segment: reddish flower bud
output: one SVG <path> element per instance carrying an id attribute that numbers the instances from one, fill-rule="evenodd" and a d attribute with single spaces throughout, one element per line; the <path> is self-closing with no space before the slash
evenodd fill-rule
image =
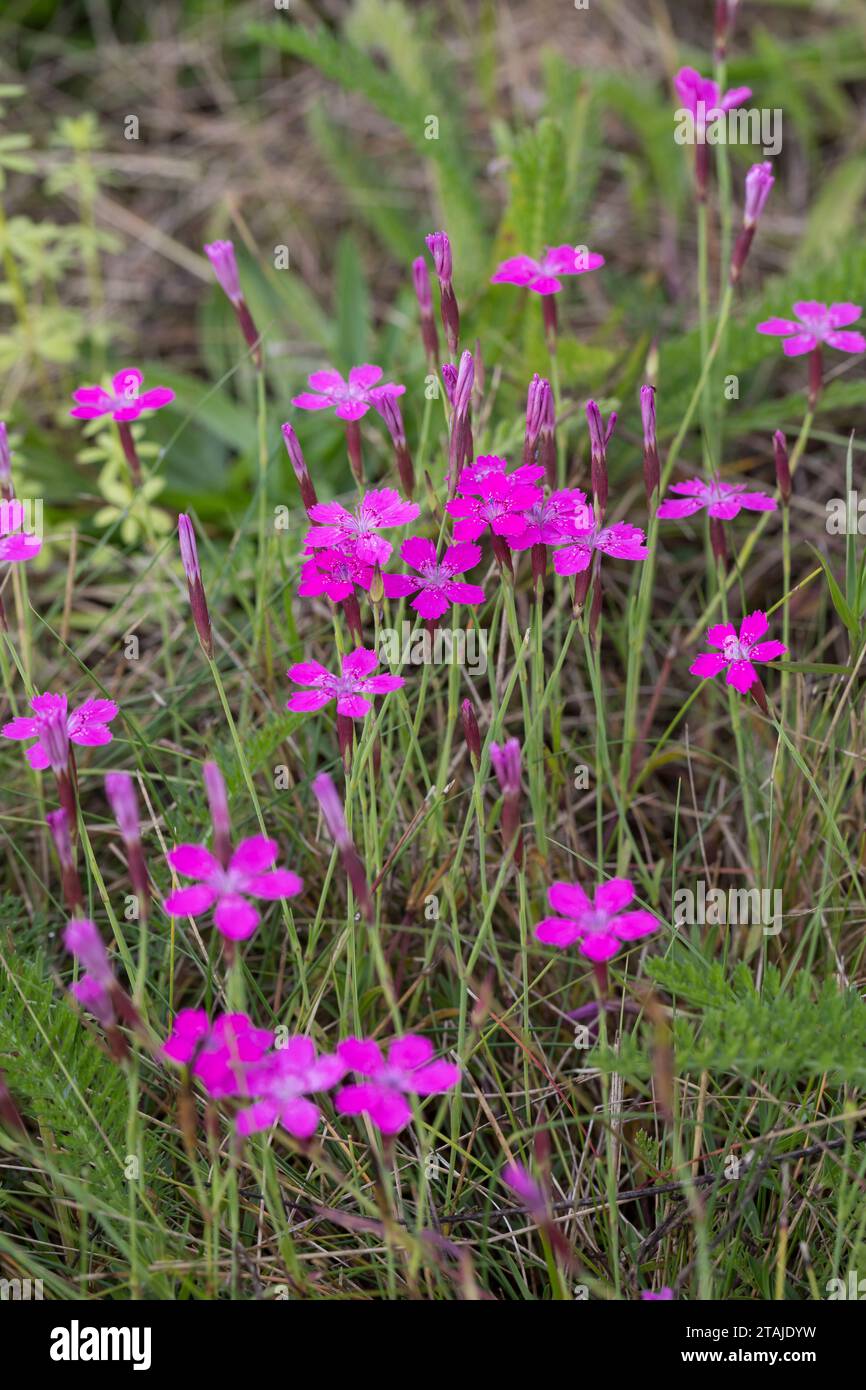
<path id="1" fill-rule="evenodd" d="M 201 646 L 208 659 L 212 659 L 214 652 L 212 631 L 207 603 L 200 572 L 195 534 L 190 518 L 185 514 L 180 514 L 178 520 L 178 533 L 181 557 L 187 581 L 190 604 L 194 622 Z"/>
<path id="2" fill-rule="evenodd" d="M 790 500 L 792 489 L 792 483 L 785 434 L 779 430 L 773 434 L 774 456 L 777 483 L 780 491 L 783 504 L 787 506 Z"/>
<path id="3" fill-rule="evenodd" d="M 640 400 L 643 431 L 643 468 L 646 494 L 648 505 L 659 485 L 660 477 L 660 466 L 657 448 L 656 429 L 655 388 L 650 385 L 643 385 L 640 390 Z"/>
<path id="4" fill-rule="evenodd" d="M 288 421 L 281 425 L 281 430 L 286 448 L 299 488 L 303 504 L 307 512 L 319 501 L 303 455 L 297 436 L 292 426 Z"/>
<path id="5" fill-rule="evenodd" d="M 461 717 L 464 735 L 469 751 L 473 767 L 478 770 L 481 754 L 481 740 L 479 727 L 473 706 L 468 698 L 461 703 Z"/>

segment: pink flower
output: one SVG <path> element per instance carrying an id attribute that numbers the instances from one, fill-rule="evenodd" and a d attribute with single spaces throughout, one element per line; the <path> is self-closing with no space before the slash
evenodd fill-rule
<path id="1" fill-rule="evenodd" d="M 261 835 L 243 839 L 225 867 L 202 845 L 180 844 L 167 855 L 168 863 L 178 874 L 199 881 L 192 886 L 179 889 L 167 898 L 164 905 L 170 915 L 188 915 L 197 917 L 215 905 L 214 923 L 223 936 L 233 940 L 248 939 L 255 931 L 260 919 L 258 909 L 247 901 L 248 897 L 269 900 L 293 897 L 302 891 L 303 881 L 293 871 L 272 867 L 279 851 L 276 842 Z"/>
<path id="2" fill-rule="evenodd" d="M 325 549 L 316 551 L 302 566 L 298 594 L 302 597 L 324 594 L 334 602 L 342 601 L 352 596 L 356 585 L 368 592 L 371 585 L 374 573 L 374 565 L 363 562 L 354 552 L 339 549 Z"/>
<path id="3" fill-rule="evenodd" d="M 595 962 L 605 961 L 615 956 L 623 943 L 639 939 L 656 931 L 660 924 L 652 914 L 644 910 L 624 911 L 633 900 L 635 889 L 629 880 L 614 878 L 599 886 L 592 902 L 579 885 L 558 881 L 552 884 L 548 893 L 549 905 L 563 916 L 544 918 L 535 928 L 535 937 L 544 944 L 565 948 L 579 940 L 582 955 Z"/>
<path id="4" fill-rule="evenodd" d="M 798 356 L 814 350 L 819 344 L 824 343 L 843 352 L 857 353 L 866 351 L 866 339 L 859 332 L 843 332 L 837 331 L 858 320 L 862 311 L 861 306 L 846 302 L 827 305 L 817 301 L 798 301 L 792 306 L 797 319 L 772 318 L 756 325 L 759 333 L 784 337 L 783 352 L 789 356 Z"/>
<path id="5" fill-rule="evenodd" d="M 681 494 L 682 500 L 666 498 L 660 504 L 656 513 L 660 519 L 682 518 L 693 515 L 706 506 L 710 516 L 725 520 L 735 518 L 743 508 L 752 511 L 770 511 L 776 509 L 776 500 L 769 495 L 760 491 L 748 492 L 744 483 L 726 483 L 717 478 L 709 483 L 696 479 L 671 484 L 671 492 Z"/>
<path id="6" fill-rule="evenodd" d="M 759 679 L 752 663 L 774 661 L 786 653 L 787 649 L 782 643 L 774 640 L 763 642 L 758 641 L 768 630 L 768 616 L 758 609 L 743 619 L 738 636 L 731 623 L 716 624 L 707 630 L 707 644 L 720 650 L 700 654 L 690 667 L 690 673 L 705 678 L 714 677 L 723 670 L 727 671 L 726 682 L 742 693 L 747 693 L 752 685 Z"/>
<path id="7" fill-rule="evenodd" d="M 695 121 L 696 132 L 699 140 L 703 141 L 708 126 L 712 124 L 724 113 L 740 105 L 751 96 L 751 89 L 744 87 L 732 89 L 720 96 L 718 84 L 711 79 L 705 79 L 692 67 L 684 67 L 677 72 L 674 81 L 675 91 L 684 108 L 690 112 Z"/>
<path id="8" fill-rule="evenodd" d="M 75 956 L 86 972 L 68 988 L 80 1005 L 93 1015 L 103 1027 L 110 1028 L 117 1020 L 112 996 L 117 984 L 101 937 L 94 921 L 83 918 L 76 918 L 69 921 L 64 933 L 64 944 L 68 952 Z"/>
<path id="9" fill-rule="evenodd" d="M 118 705 L 109 700 L 89 699 L 71 713 L 67 715 L 67 696 L 62 694 L 44 693 L 33 698 L 30 703 L 34 715 L 17 717 L 0 729 L 3 737 L 13 740 L 35 738 L 39 741 L 27 749 L 26 756 L 31 768 L 45 770 L 50 764 L 49 753 L 45 745 L 46 726 L 52 718 L 65 717 L 68 737 L 73 743 L 84 746 L 98 746 L 111 742 L 112 734 L 107 726 L 119 713 Z"/>
<path id="10" fill-rule="evenodd" d="M 584 493 L 578 489 L 566 489 L 555 492 L 528 507 L 523 515 L 524 529 L 519 535 L 506 537 L 512 550 L 523 551 L 535 545 L 559 545 L 585 527 L 592 510 L 588 504 Z"/>
<path id="11" fill-rule="evenodd" d="M 376 534 L 381 529 L 403 526 L 417 518 L 420 512 L 418 504 L 403 500 L 395 489 L 385 488 L 365 493 L 352 513 L 338 502 L 318 503 L 309 510 L 310 519 L 317 523 L 306 535 L 304 545 L 306 551 L 335 548 L 351 553 L 366 565 L 385 564 L 391 555 L 393 547 L 389 541 Z"/>
<path id="12" fill-rule="evenodd" d="M 474 463 L 464 468 L 460 475 L 456 491 L 461 492 L 477 492 L 479 484 L 493 477 L 503 477 L 511 483 L 532 484 L 538 482 L 544 475 L 544 465 L 527 463 L 522 464 L 508 473 L 506 459 L 496 455 L 482 455 L 477 457 Z"/>
<path id="13" fill-rule="evenodd" d="M 299 692 L 291 696 L 286 707 L 295 712 L 317 711 L 336 698 L 338 714 L 354 718 L 364 718 L 372 707 L 368 695 L 382 694 L 404 686 L 406 680 L 399 676 L 371 674 L 378 664 L 376 651 L 365 648 L 359 648 L 342 657 L 342 676 L 336 676 L 316 662 L 297 663 L 286 672 L 293 682 L 313 687 L 309 693 Z"/>
<path id="14" fill-rule="evenodd" d="M 411 537 L 402 544 L 400 554 L 403 561 L 418 572 L 419 577 L 408 575 L 383 575 L 385 594 L 389 597 L 404 597 L 421 590 L 410 606 L 426 619 L 434 619 L 442 616 L 453 602 L 475 605 L 484 602 L 484 591 L 480 586 L 455 580 L 454 576 L 473 568 L 481 559 L 481 546 L 466 543 L 449 546 L 439 561 L 436 556 L 436 548 L 432 541 L 419 537 Z"/>
<path id="15" fill-rule="evenodd" d="M 457 1084 L 460 1077 L 459 1067 L 443 1060 L 432 1061 L 433 1047 L 427 1038 L 411 1034 L 392 1042 L 386 1061 L 376 1041 L 350 1038 L 338 1044 L 337 1054 L 344 1065 L 370 1080 L 364 1083 L 347 1085 L 336 1094 L 336 1107 L 339 1114 L 366 1113 L 384 1135 L 398 1133 L 412 1118 L 412 1109 L 404 1095 L 412 1094 L 424 1097 L 445 1092 Z"/>
<path id="16" fill-rule="evenodd" d="M 303 393 L 292 399 L 292 405 L 307 410 L 319 410 L 333 407 L 338 418 L 348 421 L 356 421 L 363 417 L 382 395 L 399 395 L 405 392 L 406 386 L 390 383 L 377 388 L 376 384 L 382 375 L 382 368 L 374 365 L 364 364 L 350 369 L 348 383 L 336 369 L 327 369 L 313 373 L 308 378 L 308 384 L 314 391 Z"/>
<path id="17" fill-rule="evenodd" d="M 268 1030 L 256 1028 L 245 1013 L 224 1014 L 216 1018 L 212 1027 L 204 1010 L 186 1009 L 177 1014 L 172 1032 L 163 1047 L 163 1054 L 174 1061 L 190 1066 L 192 1074 L 200 1080 L 210 1095 L 215 1098 L 249 1094 L 246 1084 L 246 1070 L 261 1059 L 274 1042 L 274 1034 Z"/>
<path id="18" fill-rule="evenodd" d="M 0 503 L 0 563 L 17 563 L 29 560 L 39 554 L 42 545 L 41 538 L 24 530 L 26 511 L 24 505 L 18 500 L 4 498 Z"/>
<path id="19" fill-rule="evenodd" d="M 772 166 L 768 160 L 751 166 L 745 178 L 745 193 L 743 223 L 745 229 L 753 229 L 759 221 L 775 181 L 772 171 Z"/>
<path id="20" fill-rule="evenodd" d="M 165 387 L 157 387 L 140 393 L 143 376 L 137 368 L 128 368 L 116 374 L 112 380 L 113 393 L 98 386 L 84 386 L 73 392 L 73 398 L 78 404 L 68 413 L 75 418 L 90 419 L 110 414 L 115 421 L 126 422 L 137 420 L 144 409 L 159 409 L 174 400 L 174 391 Z"/>
<path id="21" fill-rule="evenodd" d="M 494 471 L 477 481 L 467 481 L 466 474 L 471 470 L 464 470 L 460 477 L 459 488 L 466 495 L 454 498 L 446 503 L 446 511 L 457 519 L 454 526 L 454 536 L 457 541 L 475 540 L 481 536 L 489 525 L 493 535 L 511 538 L 522 535 L 526 527 L 524 513 L 529 506 L 541 502 L 543 494 L 540 488 L 530 483 L 515 481 L 513 475 Z"/>
<path id="22" fill-rule="evenodd" d="M 535 1180 L 527 1168 L 519 1162 L 515 1161 L 507 1163 L 501 1173 L 501 1181 L 512 1190 L 531 1211 L 543 1211 L 545 1207 L 545 1196 L 540 1186 Z"/>
<path id="23" fill-rule="evenodd" d="M 650 1291 L 642 1291 L 639 1298 L 643 1301 L 668 1301 L 674 1299 L 673 1289 L 668 1286 L 663 1286 L 658 1293 Z"/>
<path id="24" fill-rule="evenodd" d="M 238 267 L 233 243 L 229 240 L 218 240 L 204 246 L 204 250 L 213 268 L 217 281 L 231 303 L 236 307 L 241 303 L 243 296 L 240 286 Z"/>
<path id="25" fill-rule="evenodd" d="M 298 1035 L 288 1039 L 285 1045 L 248 1068 L 246 1075 L 248 1094 L 259 1098 L 247 1109 L 240 1111 L 237 1117 L 237 1131 L 244 1136 L 269 1128 L 277 1121 L 298 1140 L 309 1140 L 318 1126 L 321 1114 L 318 1106 L 306 1098 L 307 1093 L 327 1090 L 341 1081 L 348 1067 L 338 1056 L 326 1054 L 317 1057 L 315 1045 L 309 1037 Z"/>
<path id="26" fill-rule="evenodd" d="M 582 247 L 565 244 L 546 249 L 540 261 L 528 255 L 520 255 L 506 260 L 500 264 L 491 279 L 491 283 L 507 283 L 528 288 L 537 294 L 548 295 L 560 291 L 563 287 L 559 277 L 567 275 L 580 274 L 600 268 L 606 263 L 601 255 L 585 252 Z"/>
<path id="27" fill-rule="evenodd" d="M 565 575 L 586 571 L 590 566 L 593 550 L 609 556 L 634 561 L 642 561 L 648 554 L 643 530 L 628 523 L 617 523 L 608 527 L 600 527 L 595 524 L 592 506 L 587 506 L 588 525 L 579 530 L 572 541 L 558 549 L 554 555 L 554 567 L 557 573 Z"/>

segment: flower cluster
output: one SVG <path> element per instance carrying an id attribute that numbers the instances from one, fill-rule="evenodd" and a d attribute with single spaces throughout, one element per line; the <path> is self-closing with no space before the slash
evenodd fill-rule
<path id="1" fill-rule="evenodd" d="M 251 1102 L 237 1112 L 237 1132 L 244 1137 L 279 1124 L 295 1138 L 303 1142 L 312 1138 L 321 1120 L 321 1107 L 308 1097 L 333 1090 L 352 1070 L 364 1080 L 343 1086 L 334 1097 L 338 1114 L 367 1115 L 383 1135 L 397 1134 L 412 1118 L 412 1107 L 406 1096 L 424 1097 L 444 1093 L 459 1082 L 460 1072 L 456 1065 L 433 1058 L 433 1047 L 427 1038 L 411 1034 L 394 1040 L 385 1059 L 376 1040 L 349 1038 L 339 1044 L 335 1053 L 318 1053 L 314 1041 L 306 1035 L 294 1035 L 275 1048 L 273 1032 L 255 1027 L 245 1013 L 223 1014 L 211 1024 L 205 1011 L 190 1008 L 179 1013 L 162 1053 L 172 1061 L 185 1065 L 213 1099 L 230 1097 Z"/>

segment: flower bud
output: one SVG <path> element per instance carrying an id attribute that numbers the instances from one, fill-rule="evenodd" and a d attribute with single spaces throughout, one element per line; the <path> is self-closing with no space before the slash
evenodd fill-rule
<path id="1" fill-rule="evenodd" d="M 303 505 L 308 513 L 319 501 L 303 455 L 297 436 L 293 427 L 288 421 L 281 425 L 281 430 L 286 448 L 299 488 Z"/>
<path id="2" fill-rule="evenodd" d="M 773 434 L 774 456 L 777 484 L 780 491 L 783 505 L 788 506 L 792 490 L 792 483 L 785 435 L 780 429 Z"/>
<path id="3" fill-rule="evenodd" d="M 181 558 L 186 576 L 190 603 L 193 619 L 202 649 L 209 660 L 213 659 L 214 652 L 212 631 L 207 603 L 200 572 L 195 534 L 190 517 L 181 513 L 178 519 L 178 530 Z"/>

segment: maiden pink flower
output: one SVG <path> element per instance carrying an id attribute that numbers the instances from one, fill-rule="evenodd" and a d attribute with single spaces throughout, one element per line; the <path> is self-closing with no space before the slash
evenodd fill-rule
<path id="1" fill-rule="evenodd" d="M 657 930 L 660 924 L 652 914 L 643 910 L 625 911 L 634 898 L 635 888 L 629 880 L 614 878 L 598 886 L 593 902 L 579 885 L 560 881 L 553 882 L 548 892 L 549 906 L 563 915 L 544 919 L 535 926 L 535 937 L 544 944 L 564 948 L 578 941 L 581 954 L 593 962 L 604 962 L 616 955 L 622 944 L 643 938 Z"/>
<path id="2" fill-rule="evenodd" d="M 693 67 L 682 67 L 674 77 L 674 88 L 683 108 L 688 111 L 694 120 L 696 137 L 699 143 L 704 143 L 707 128 L 718 120 L 720 116 L 741 105 L 751 96 L 751 89 L 744 87 L 731 89 L 720 96 L 718 84 L 713 79 L 705 79 Z"/>
<path id="3" fill-rule="evenodd" d="M 491 278 L 491 283 L 507 283 L 527 288 L 540 295 L 549 295 L 559 292 L 563 287 L 560 277 L 592 271 L 605 265 L 604 259 L 600 254 L 584 252 L 583 248 L 564 244 L 546 249 L 541 259 L 537 260 L 528 255 L 520 255 L 507 259 L 500 264 Z"/>
<path id="4" fill-rule="evenodd" d="M 544 1212 L 546 1205 L 546 1200 L 542 1188 L 523 1164 L 517 1161 L 512 1161 L 505 1165 L 501 1173 L 501 1181 L 515 1193 L 531 1212 Z"/>
<path id="5" fill-rule="evenodd" d="M 396 396 L 405 393 L 405 386 L 392 383 L 376 386 L 382 375 L 382 368 L 368 363 L 351 368 L 347 382 L 337 370 L 331 368 L 315 372 L 308 377 L 308 383 L 313 392 L 304 392 L 292 399 L 292 405 L 307 410 L 318 410 L 334 408 L 337 417 L 345 421 L 358 421 L 384 395 Z"/>
<path id="6" fill-rule="evenodd" d="M 494 476 L 504 477 L 508 482 L 534 484 L 544 477 L 544 467 L 540 464 L 521 464 L 509 472 L 507 462 L 503 457 L 495 455 L 482 455 L 477 457 L 474 463 L 464 468 L 459 477 L 457 492 L 476 492 L 479 484 Z"/>
<path id="7" fill-rule="evenodd" d="M 578 489 L 565 489 L 554 492 L 529 506 L 523 514 L 524 528 L 518 536 L 507 536 L 508 543 L 514 551 L 522 551 L 536 545 L 555 546 L 569 539 L 577 531 L 584 529 L 592 513 L 584 492 Z"/>
<path id="8" fill-rule="evenodd" d="M 709 516 L 723 520 L 729 520 L 737 516 L 742 509 L 753 511 L 770 511 L 776 509 L 776 500 L 771 496 L 760 491 L 748 491 L 744 483 L 726 483 L 717 478 L 709 483 L 696 479 L 671 484 L 671 492 L 682 495 L 678 499 L 667 498 L 660 503 L 657 514 L 660 519 L 682 518 L 691 516 L 706 506 Z"/>
<path id="9" fill-rule="evenodd" d="M 26 509 L 21 502 L 13 498 L 0 500 L 0 563 L 20 563 L 35 558 L 41 550 L 42 542 L 40 538 L 24 529 L 27 518 Z"/>
<path id="10" fill-rule="evenodd" d="M 366 1113 L 384 1135 L 398 1134 L 412 1118 L 412 1108 L 405 1095 L 412 1094 L 423 1097 L 446 1092 L 460 1081 L 460 1068 L 443 1060 L 432 1061 L 433 1047 L 427 1038 L 411 1034 L 392 1042 L 385 1060 L 377 1041 L 350 1038 L 340 1043 L 336 1052 L 346 1066 L 369 1080 L 344 1087 L 336 1094 L 337 1112 L 345 1115 Z"/>
<path id="11" fill-rule="evenodd" d="M 104 1028 L 112 1028 L 116 1021 L 116 1016 L 113 997 L 117 984 L 102 939 L 94 922 L 85 918 L 75 918 L 68 923 L 64 933 L 64 943 L 68 952 L 76 957 L 86 972 L 68 988 L 80 1005 L 93 1015 Z"/>
<path id="12" fill-rule="evenodd" d="M 334 675 L 317 662 L 299 663 L 291 667 L 287 673 L 291 681 L 312 687 L 309 692 L 298 692 L 292 695 L 287 703 L 287 709 L 297 712 L 307 712 L 320 709 L 333 700 L 337 701 L 337 714 L 356 719 L 366 717 L 371 707 L 369 696 L 386 693 L 401 687 L 406 683 L 404 678 L 388 674 L 372 675 L 378 664 L 376 651 L 365 648 L 358 648 L 343 657 L 341 676 Z"/>
<path id="13" fill-rule="evenodd" d="M 404 562 L 418 572 L 418 577 L 407 575 L 383 575 L 385 594 L 389 597 L 403 597 L 420 591 L 410 606 L 425 619 L 435 619 L 441 617 L 453 603 L 462 603 L 474 606 L 483 602 L 485 597 L 483 589 L 478 585 L 457 581 L 454 577 L 473 568 L 481 559 L 481 546 L 467 543 L 449 546 L 439 561 L 436 556 L 436 548 L 432 541 L 421 537 L 411 537 L 402 544 L 400 555 Z"/>
<path id="14" fill-rule="evenodd" d="M 475 482 L 467 478 L 468 470 L 463 470 L 458 485 L 463 495 L 446 502 L 446 511 L 455 518 L 454 535 L 456 541 L 477 540 L 489 526 L 494 536 L 511 538 L 520 536 L 526 528 L 524 513 L 531 505 L 541 502 L 543 494 L 538 486 L 517 480 L 503 472 L 493 472 Z"/>
<path id="15" fill-rule="evenodd" d="M 64 717 L 69 741 L 82 746 L 100 746 L 111 742 L 112 735 L 108 725 L 119 713 L 119 708 L 113 701 L 101 699 L 89 699 L 73 711 L 67 714 L 67 696 L 62 694 L 44 693 L 33 698 L 30 703 L 33 716 L 22 716 L 12 720 L 0 729 L 2 736 L 11 740 L 22 740 L 34 738 L 38 741 L 26 751 L 26 756 L 31 768 L 44 771 L 50 764 L 50 756 L 45 744 L 46 726 L 52 718 Z"/>
<path id="16" fill-rule="evenodd" d="M 416 519 L 421 512 L 418 504 L 403 500 L 395 489 L 385 488 L 366 492 L 352 513 L 339 502 L 318 503 L 309 510 L 310 518 L 316 523 L 306 535 L 304 545 L 306 551 L 335 548 L 351 553 L 366 565 L 385 564 L 391 555 L 393 546 L 376 532 L 383 529 L 403 526 Z"/>
<path id="17" fill-rule="evenodd" d="M 290 870 L 272 867 L 279 853 L 276 842 L 261 835 L 242 840 L 225 867 L 205 846 L 186 843 L 177 846 L 167 856 L 169 864 L 178 874 L 198 881 L 194 885 L 177 890 L 165 900 L 165 911 L 173 916 L 186 915 L 196 917 L 214 907 L 214 923 L 223 936 L 231 940 L 245 940 L 253 934 L 260 921 L 259 911 L 247 898 L 271 900 L 293 897 L 302 891 L 303 883 L 299 876 Z"/>
<path id="18" fill-rule="evenodd" d="M 224 1014 L 217 1017 L 212 1026 L 205 1011 L 187 1008 L 176 1015 L 172 1032 L 162 1049 L 165 1056 L 178 1063 L 189 1066 L 193 1076 L 197 1077 L 211 1096 L 217 1098 L 249 1094 L 246 1083 L 247 1068 L 259 1061 L 274 1043 L 274 1034 L 268 1030 L 256 1028 L 245 1013 Z"/>
<path id="19" fill-rule="evenodd" d="M 842 352 L 857 353 L 866 351 L 866 339 L 861 333 L 840 331 L 858 319 L 862 312 L 861 306 L 846 302 L 827 304 L 816 301 L 799 301 L 792 305 L 796 319 L 772 318 L 756 325 L 759 333 L 784 337 L 783 350 L 787 356 L 799 356 L 811 351 L 824 343 Z"/>
<path id="20" fill-rule="evenodd" d="M 726 671 L 726 683 L 746 694 L 759 679 L 753 663 L 774 661 L 786 653 L 787 649 L 781 642 L 775 640 L 760 642 L 768 627 L 767 615 L 759 609 L 743 618 L 738 635 L 734 626 L 728 622 L 709 627 L 707 634 L 708 645 L 719 650 L 700 654 L 690 667 L 690 673 L 705 679 Z"/>
<path id="21" fill-rule="evenodd" d="M 110 414 L 115 421 L 126 422 L 137 420 L 143 410 L 160 408 L 170 403 L 174 398 L 174 391 L 165 387 L 155 387 L 143 392 L 139 389 L 144 379 L 142 374 L 137 368 L 127 368 L 113 376 L 111 392 L 99 386 L 84 386 L 73 392 L 73 398 L 77 404 L 69 413 L 74 418 L 91 419 Z"/>
<path id="22" fill-rule="evenodd" d="M 608 527 L 600 527 L 595 524 L 592 506 L 587 506 L 588 524 L 580 529 L 570 542 L 555 551 L 554 568 L 561 576 L 584 572 L 589 568 L 593 552 L 631 561 L 643 561 L 648 554 L 643 530 L 628 523 L 616 523 Z"/>
<path id="23" fill-rule="evenodd" d="M 246 1074 L 247 1093 L 258 1098 L 252 1106 L 239 1112 L 236 1123 L 239 1135 L 246 1136 L 271 1127 L 277 1120 L 293 1136 L 302 1141 L 310 1139 L 318 1126 L 321 1116 L 320 1108 L 306 1097 L 308 1093 L 328 1090 L 342 1080 L 348 1065 L 337 1056 L 329 1054 L 317 1056 L 315 1044 L 309 1037 L 299 1035 L 290 1038 L 280 1048 L 249 1067 Z"/>
<path id="24" fill-rule="evenodd" d="M 370 589 L 374 574 L 374 565 L 363 562 L 353 550 L 337 549 L 316 550 L 303 564 L 298 592 L 300 597 L 317 596 L 323 593 L 335 603 L 353 597 L 356 586 L 366 591 Z"/>
<path id="25" fill-rule="evenodd" d="M 671 1287 L 667 1286 L 663 1286 L 658 1292 L 646 1291 L 641 1291 L 640 1298 L 643 1301 L 669 1301 L 674 1299 L 674 1293 Z"/>

